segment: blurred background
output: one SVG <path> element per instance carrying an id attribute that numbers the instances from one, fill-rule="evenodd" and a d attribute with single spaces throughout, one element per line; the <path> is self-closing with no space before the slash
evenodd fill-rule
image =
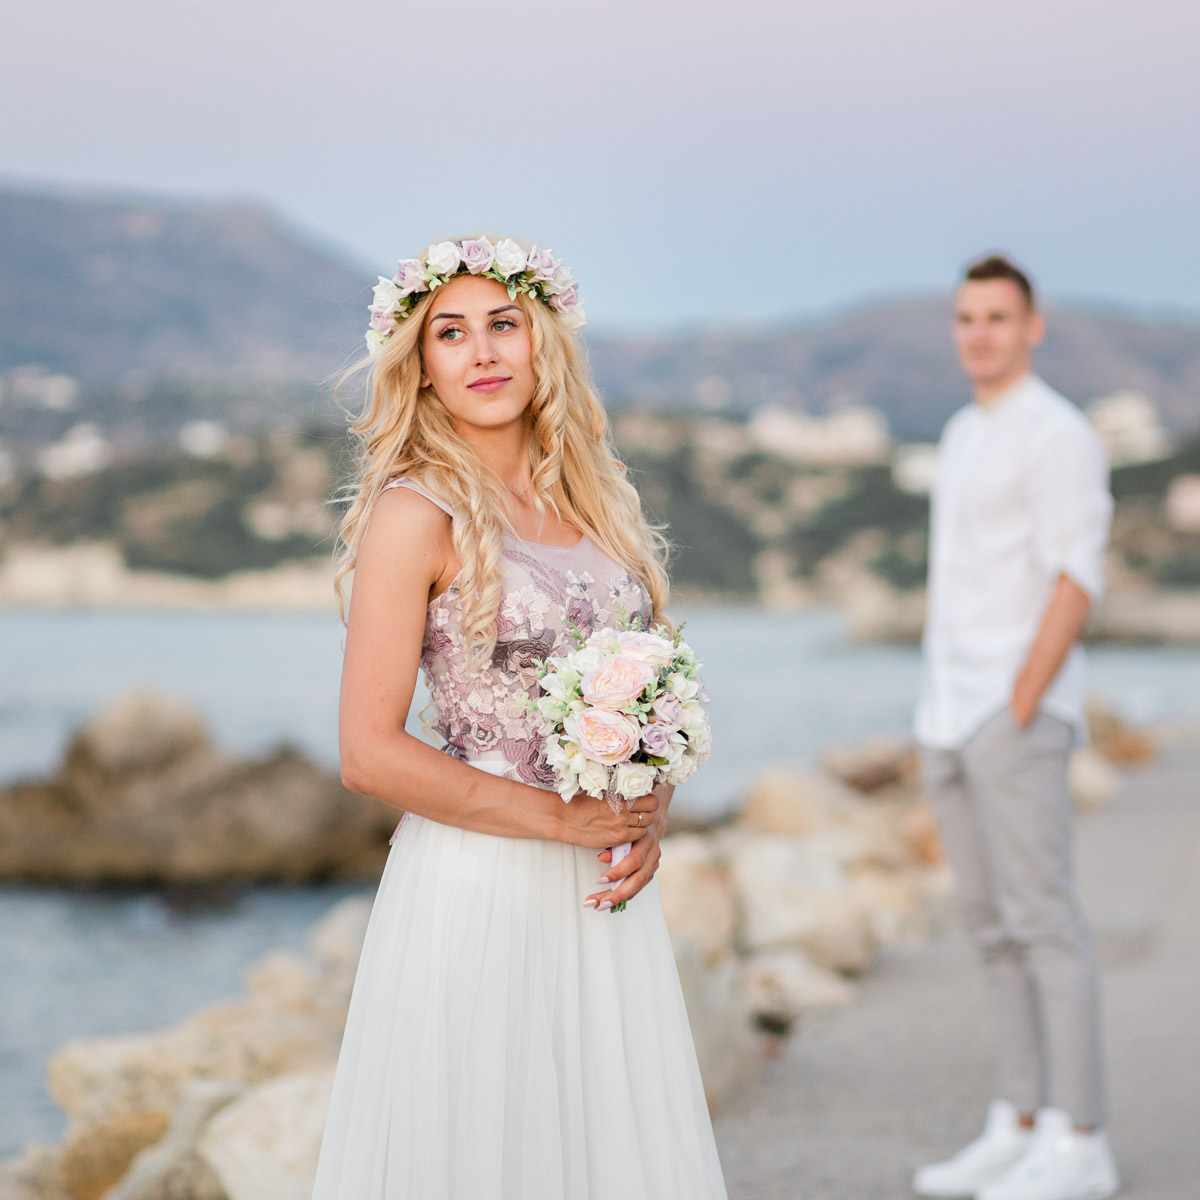
<path id="1" fill-rule="evenodd" d="M 487 229 L 549 245 L 575 270 L 588 311 L 587 348 L 622 451 L 649 510 L 671 527 L 676 605 L 705 664 L 719 744 L 681 806 L 696 821 L 730 812 L 755 771 L 772 762 L 807 768 L 831 746 L 878 734 L 904 740 L 916 684 L 933 446 L 946 417 L 969 398 L 949 345 L 948 300 L 964 262 L 995 248 L 1031 269 L 1049 316 L 1038 370 L 1086 411 L 1109 448 L 1116 502 L 1107 599 L 1092 623 L 1094 687 L 1104 704 L 1134 725 L 1187 726 L 1200 714 L 1200 276 L 1196 271 L 1197 11 L 1172 1 L 854 1 L 797 5 L 616 0 L 590 8 L 548 0 L 352 8 L 317 1 L 52 1 L 10 12 L 0 50 L 0 729 L 1 1155 L 63 1132 L 43 1079 L 46 1055 L 69 1037 L 160 1027 L 238 989 L 242 967 L 270 947 L 300 946 L 309 923 L 379 867 L 363 846 L 386 836 L 387 818 L 336 785 L 336 697 L 342 633 L 330 585 L 336 490 L 351 468 L 333 377 L 359 352 L 373 281 L 434 238 Z M 97 812 L 121 817 L 97 835 Z"/>

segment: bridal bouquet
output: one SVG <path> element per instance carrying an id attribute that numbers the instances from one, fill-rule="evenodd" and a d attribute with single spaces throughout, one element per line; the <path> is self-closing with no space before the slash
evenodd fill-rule
<path id="1" fill-rule="evenodd" d="M 673 634 L 663 626 L 643 629 L 639 620 L 626 629 L 600 628 L 585 638 L 579 635 L 577 648 L 566 655 L 548 658 L 541 664 L 540 685 L 544 694 L 533 704 L 549 728 L 542 745 L 546 761 L 559 780 L 558 793 L 568 802 L 579 790 L 605 799 L 616 809 L 649 793 L 658 782 L 677 784 L 686 780 L 709 755 L 712 737 L 705 709 L 706 699 L 693 650 L 681 639 L 682 627 Z M 612 848 L 614 866 L 629 852 L 630 843 Z"/>

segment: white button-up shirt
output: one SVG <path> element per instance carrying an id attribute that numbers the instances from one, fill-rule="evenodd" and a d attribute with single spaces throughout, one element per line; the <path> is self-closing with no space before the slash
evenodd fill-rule
<path id="1" fill-rule="evenodd" d="M 1105 456 L 1099 440 L 1078 409 L 1038 378 L 1030 374 L 985 406 L 974 402 L 952 416 L 942 435 L 932 499 L 928 611 L 924 640 L 924 668 L 915 724 L 916 739 L 933 748 L 957 748 L 1009 701 L 1060 575 L 1067 575 L 1094 600 L 1102 593 L 1105 548 L 1112 507 Z M 1067 720 L 1084 736 L 1085 679 L 1082 647 L 1075 645 L 1043 696 L 1040 709 Z"/>

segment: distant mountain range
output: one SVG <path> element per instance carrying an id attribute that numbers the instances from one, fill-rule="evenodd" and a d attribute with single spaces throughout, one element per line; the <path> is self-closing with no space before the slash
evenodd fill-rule
<path id="1" fill-rule="evenodd" d="M 319 378 L 331 372 L 360 335 L 372 279 L 306 244 L 273 215 L 246 204 L 219 205 L 117 202 L 0 189 L 0 370 L 35 362 L 77 378 L 88 388 L 102 387 L 127 378 Z"/>
<path id="2" fill-rule="evenodd" d="M 0 188 L 0 373 L 33 363 L 80 379 L 86 395 L 120 387 L 130 380 L 212 384 L 309 383 L 329 376 L 359 345 L 373 277 L 306 241 L 274 215 L 253 206 L 98 200 Z M 747 411 L 765 404 L 822 412 L 848 405 L 869 404 L 886 412 L 893 431 L 901 437 L 929 437 L 967 396 L 949 344 L 945 301 L 903 299 L 804 323 L 751 332 L 734 326 L 689 336 L 640 338 L 588 338 L 592 363 L 600 387 L 614 407 L 641 406 L 670 411 Z M 1191 430 L 1200 426 L 1200 324 L 1064 308 L 1049 314 L 1050 333 L 1037 361 L 1045 377 L 1079 402 L 1124 389 L 1142 390 L 1156 402 L 1169 426 Z"/>
<path id="3" fill-rule="evenodd" d="M 948 416 L 970 398 L 949 341 L 949 300 L 902 299 L 767 333 L 711 332 L 684 339 L 599 341 L 592 344 L 592 364 L 606 394 L 618 401 L 636 401 L 655 407 L 695 409 L 713 405 L 745 410 L 768 404 L 826 412 L 846 405 L 869 405 L 885 411 L 894 434 L 910 438 L 935 436 Z M 1061 309 L 1048 312 L 1048 335 L 1036 358 L 1039 372 L 1068 396 L 1081 403 L 1118 391 L 1137 390 L 1153 398 L 1170 428 L 1200 429 L 1200 324 L 1143 319 L 1128 315 Z"/>

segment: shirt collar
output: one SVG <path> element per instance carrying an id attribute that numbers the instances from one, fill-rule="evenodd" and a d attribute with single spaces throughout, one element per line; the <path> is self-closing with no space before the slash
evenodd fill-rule
<path id="1" fill-rule="evenodd" d="M 1029 392 L 1035 377 L 1032 372 L 1028 372 L 991 400 L 985 404 L 973 401 L 974 408 L 981 417 L 991 419 L 1015 407 Z"/>

